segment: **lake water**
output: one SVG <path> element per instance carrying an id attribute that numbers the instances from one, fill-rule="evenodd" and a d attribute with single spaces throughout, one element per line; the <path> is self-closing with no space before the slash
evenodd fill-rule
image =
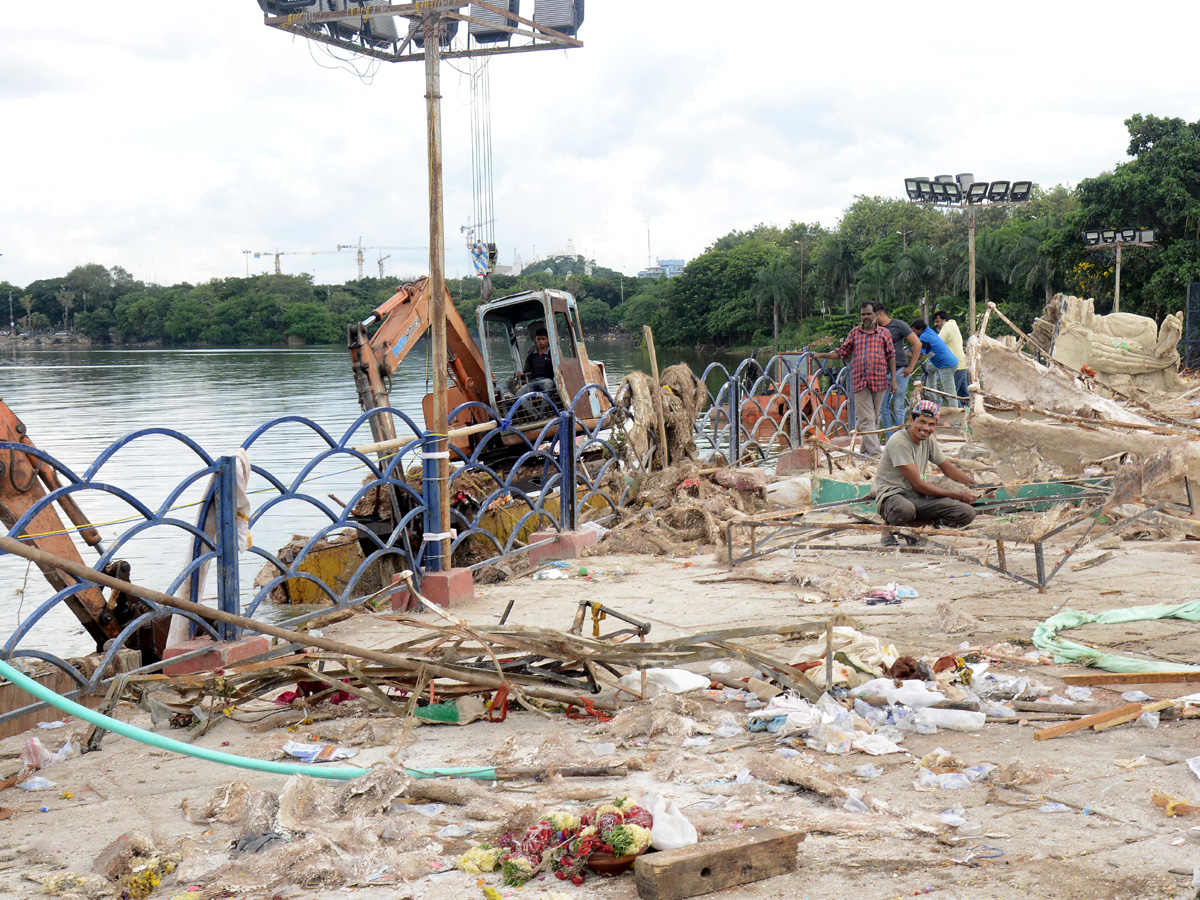
<path id="1" fill-rule="evenodd" d="M 80 474 L 112 443 L 142 429 L 165 428 L 184 433 L 213 457 L 231 454 L 264 421 L 288 415 L 308 417 L 338 440 L 360 414 L 346 349 L 337 347 L 233 350 L 206 349 L 184 350 L 23 349 L 12 347 L 0 351 L 0 397 L 24 423 L 34 444 Z M 173 439 L 154 435 L 129 442 L 104 465 L 96 479 L 129 491 L 153 508 L 162 503 L 172 488 L 204 465 L 194 453 Z M 178 529 L 145 532 L 118 554 L 131 562 L 133 582 L 164 591 L 184 563 L 187 541 Z M 0 639 L 6 638 L 30 612 L 53 593 L 38 571 L 24 560 L 0 555 Z M 271 430 L 251 448 L 251 460 L 287 482 L 325 446 L 307 429 L 291 425 Z M 281 504 L 254 526 L 253 542 L 274 552 L 296 534 L 310 534 L 329 521 L 305 503 Z M 392 403 L 420 420 L 420 401 L 429 388 L 428 343 L 414 351 L 392 380 Z M 33 645 L 65 656 L 94 649 L 76 619 L 64 609 L 38 627 Z M 111 495 L 88 491 L 75 496 L 107 544 L 129 527 L 130 507 Z M 603 342 L 591 345 L 592 357 L 605 360 L 613 389 L 630 370 L 650 371 L 646 352 L 629 344 Z M 312 493 L 348 499 L 362 482 L 363 470 L 340 462 L 313 472 L 321 487 Z M 660 352 L 660 368 L 684 360 L 698 373 L 704 368 L 692 350 Z M 249 587 L 258 559 L 243 557 L 243 585 Z M 95 563 L 98 554 L 77 540 L 84 562 Z M 179 499 L 180 504 L 198 500 L 202 491 L 200 485 Z M 184 507 L 179 516 L 194 522 L 195 511 Z M 365 426 L 353 444 L 371 441 Z M 265 482 L 256 478 L 249 490 L 266 491 Z M 208 594 L 215 590 L 210 576 Z"/>

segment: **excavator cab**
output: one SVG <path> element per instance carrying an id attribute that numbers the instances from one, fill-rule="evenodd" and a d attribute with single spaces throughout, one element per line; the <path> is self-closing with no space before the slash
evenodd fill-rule
<path id="1" fill-rule="evenodd" d="M 566 292 L 546 290 L 525 292 L 482 304 L 477 311 L 479 331 L 486 378 L 486 390 L 489 401 L 500 417 L 508 417 L 515 406 L 519 408 L 510 421 L 521 426 L 543 421 L 555 413 L 539 400 L 519 403 L 519 392 L 523 382 L 521 375 L 527 355 L 534 347 L 534 336 L 538 328 L 546 328 L 554 369 L 555 389 L 547 394 L 558 409 L 565 408 L 588 383 L 607 385 L 603 364 L 590 362 L 583 339 L 574 298 Z M 586 420 L 599 418 L 608 400 L 594 391 L 577 400 L 575 414 Z"/>

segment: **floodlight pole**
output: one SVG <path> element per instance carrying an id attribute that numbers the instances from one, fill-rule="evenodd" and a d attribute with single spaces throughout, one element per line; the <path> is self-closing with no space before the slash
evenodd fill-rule
<path id="1" fill-rule="evenodd" d="M 976 266 L 975 243 L 975 205 L 969 205 L 968 228 L 969 274 L 969 333 L 973 335 L 976 331 Z"/>
<path id="2" fill-rule="evenodd" d="M 445 298 L 444 224 L 440 99 L 441 15 L 435 11 L 424 15 L 428 163 L 429 177 L 429 223 L 430 305 L 432 349 L 432 434 L 436 465 L 437 534 L 450 531 L 449 499 L 448 408 L 448 391 Z M 443 538 L 432 540 L 433 558 L 429 568 L 436 572 L 449 569 L 449 542 Z"/>
<path id="3" fill-rule="evenodd" d="M 1116 313 L 1120 311 L 1120 289 L 1122 246 L 1119 242 L 1116 247 L 1115 281 L 1114 294 L 1114 299 L 1112 312 Z"/>

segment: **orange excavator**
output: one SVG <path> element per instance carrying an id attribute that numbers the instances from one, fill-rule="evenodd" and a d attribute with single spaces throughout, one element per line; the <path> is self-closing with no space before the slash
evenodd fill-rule
<path id="1" fill-rule="evenodd" d="M 0 521 L 9 530 L 50 492 L 63 487 L 53 467 L 38 457 L 10 446 L 0 450 Z M 31 519 L 17 537 L 47 552 L 74 562 L 84 563 L 70 535 L 75 529 L 87 544 L 102 554 L 104 550 L 99 533 L 90 523 L 70 494 L 61 494 L 55 502 L 75 528 L 67 528 L 53 505 L 47 505 Z M 65 598 L 64 603 L 76 616 L 100 650 L 108 640 L 118 636 L 127 623 L 145 611 L 145 604 L 121 591 L 106 599 L 98 586 L 91 585 L 83 588 Z M 26 427 L 5 403 L 0 400 L 0 442 L 36 448 L 28 436 Z M 141 650 L 144 663 L 158 661 L 166 634 L 161 627 L 136 633 L 125 646 Z M 80 582 L 75 577 L 53 566 L 38 564 L 42 574 L 56 591 L 62 591 Z M 129 564 L 121 559 L 104 566 L 104 573 L 129 581 Z"/>
<path id="2" fill-rule="evenodd" d="M 474 339 L 447 292 L 445 299 L 447 354 L 450 383 L 447 409 L 451 411 L 470 400 L 483 405 L 492 415 L 477 407 L 464 409 L 449 424 L 451 445 L 468 454 L 497 421 L 507 419 L 523 433 L 535 436 L 553 417 L 553 411 L 536 401 L 517 402 L 522 369 L 537 329 L 546 328 L 555 375 L 554 403 L 564 409 L 589 382 L 607 386 L 604 365 L 589 359 L 582 335 L 575 299 L 563 290 L 528 291 L 484 302 L 477 309 L 479 342 Z M 430 280 L 424 277 L 402 287 L 363 322 L 348 326 L 348 344 L 360 405 L 364 411 L 389 405 L 389 379 L 431 324 Z M 580 423 L 592 428 L 610 405 L 607 396 L 592 390 L 578 399 L 574 411 Z M 373 438 L 379 442 L 393 440 L 396 436 L 391 416 L 374 416 L 371 421 Z M 519 434 L 502 435 L 493 455 L 503 456 L 506 450 L 518 453 L 525 442 Z M 422 403 L 426 429 L 435 431 L 439 424 L 432 422 L 432 394 L 426 395 Z"/>

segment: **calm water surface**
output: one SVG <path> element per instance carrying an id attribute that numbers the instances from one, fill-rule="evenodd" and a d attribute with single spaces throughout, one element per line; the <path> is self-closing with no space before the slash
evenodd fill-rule
<path id="1" fill-rule="evenodd" d="M 25 424 L 32 442 L 81 475 L 110 444 L 143 429 L 164 428 L 184 433 L 213 457 L 230 454 L 264 421 L 284 416 L 302 416 L 312 420 L 338 440 L 360 415 L 346 349 L 326 347 L 295 349 L 199 350 L 6 349 L 0 352 L 0 397 Z M 128 491 L 155 508 L 177 484 L 204 465 L 192 451 L 170 438 L 153 435 L 132 440 L 103 465 L 96 479 Z M 186 558 L 187 540 L 177 528 L 146 532 L 122 548 L 120 556 L 131 561 L 134 582 L 165 591 Z M 53 592 L 35 568 L 12 556 L 0 556 L 0 641 Z M 287 482 L 325 446 L 309 429 L 290 424 L 270 431 L 251 448 L 251 460 Z M 253 528 L 253 542 L 274 552 L 295 534 L 311 534 L 328 520 L 306 503 L 278 505 Z M 392 403 L 420 420 L 420 400 L 428 389 L 427 353 L 419 346 L 393 378 Z M 64 655 L 91 651 L 91 643 L 74 617 L 63 610 L 39 625 L 33 645 Z M 75 495 L 106 543 L 128 528 L 129 506 L 111 495 L 89 492 Z M 327 464 L 311 476 L 311 493 L 323 499 L 331 493 L 346 501 L 360 485 L 364 472 L 344 461 Z M 605 360 L 613 389 L 631 369 L 650 370 L 646 352 L 629 344 L 601 343 L 591 345 L 592 357 Z M 660 351 L 660 368 L 684 360 L 699 373 L 703 368 L 693 351 Z M 243 589 L 248 589 L 260 562 L 258 557 L 242 555 Z M 269 488 L 257 476 L 249 487 L 255 508 L 269 496 Z M 202 484 L 178 499 L 176 506 L 200 499 Z M 77 541 L 84 561 L 91 564 L 97 552 Z M 370 432 L 364 426 L 353 443 L 370 442 Z M 177 514 L 194 522 L 196 510 L 186 507 Z M 207 592 L 216 590 L 210 575 Z"/>

